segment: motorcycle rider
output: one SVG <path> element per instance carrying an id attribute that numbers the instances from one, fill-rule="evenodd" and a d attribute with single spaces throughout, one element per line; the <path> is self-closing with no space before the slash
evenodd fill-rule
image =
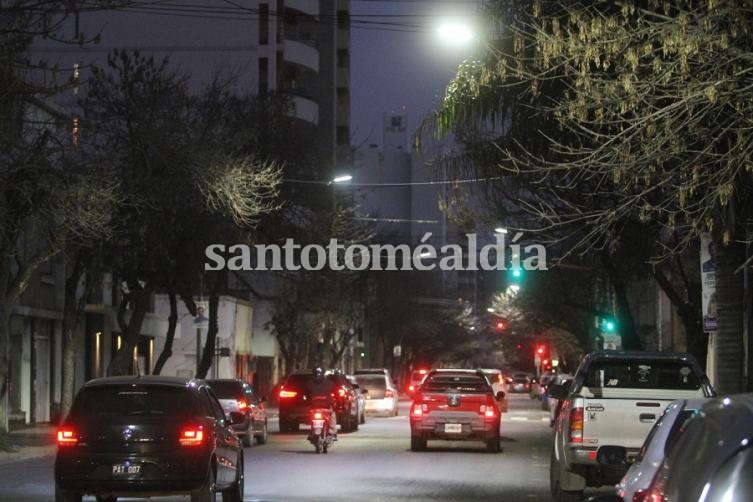
<path id="1" fill-rule="evenodd" d="M 325 378 L 324 371 L 320 366 L 313 369 L 313 378 L 309 382 L 307 391 L 311 404 L 311 408 L 330 408 L 329 428 L 329 432 L 335 442 L 337 439 L 337 428 L 336 413 L 334 409 L 334 393 L 336 389 L 336 383 L 330 379 Z"/>

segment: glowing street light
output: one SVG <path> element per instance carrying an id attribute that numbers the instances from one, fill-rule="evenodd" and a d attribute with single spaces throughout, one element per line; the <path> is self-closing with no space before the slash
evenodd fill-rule
<path id="1" fill-rule="evenodd" d="M 342 183 L 347 182 L 352 180 L 352 176 L 350 175 L 343 175 L 335 177 L 332 181 L 332 183 Z"/>
<path id="2" fill-rule="evenodd" d="M 475 37 L 470 27 L 464 24 L 453 22 L 445 22 L 438 27 L 437 31 L 441 40 L 447 43 L 456 44 L 465 44 L 471 41 Z"/>

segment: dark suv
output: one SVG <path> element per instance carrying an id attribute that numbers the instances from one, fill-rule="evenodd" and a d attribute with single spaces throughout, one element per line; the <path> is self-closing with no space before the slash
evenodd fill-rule
<path id="1" fill-rule="evenodd" d="M 498 403 L 505 395 L 503 391 L 498 391 L 495 395 L 490 384 L 482 370 L 446 369 L 437 369 L 429 372 L 414 395 L 410 413 L 411 439 L 411 450 L 416 451 L 425 450 L 428 440 L 480 440 L 485 443 L 487 451 L 495 453 L 500 451 L 500 414 Z"/>
<path id="2" fill-rule="evenodd" d="M 279 395 L 279 423 L 281 432 L 294 432 L 298 430 L 300 424 L 308 423 L 310 406 L 306 391 L 313 377 L 313 370 L 302 370 L 289 375 L 280 388 Z M 358 428 L 359 419 L 357 397 L 350 382 L 344 374 L 336 371 L 327 371 L 324 377 L 332 380 L 336 384 L 335 409 L 337 416 L 337 421 L 342 431 L 352 432 Z"/>
<path id="3" fill-rule="evenodd" d="M 155 376 L 127 376 L 96 379 L 88 382 L 79 390 L 69 414 L 58 428 L 58 448 L 55 464 L 55 502 L 81 502 L 83 494 L 94 494 L 98 501 L 113 501 L 119 496 L 145 497 L 189 493 L 192 502 L 207 502 L 216 500 L 215 492 L 220 491 L 224 501 L 242 502 L 244 489 L 244 461 L 241 441 L 231 428 L 233 424 L 243 423 L 244 415 L 233 412 L 229 421 L 208 385 L 203 380 Z"/>
<path id="4" fill-rule="evenodd" d="M 240 379 L 208 379 L 207 382 L 215 393 L 226 414 L 235 411 L 244 414 L 245 418 L 244 422 L 233 427 L 235 431 L 243 441 L 244 446 L 252 446 L 254 437 L 258 444 L 266 444 L 268 437 L 267 425 L 268 421 L 267 413 L 263 404 L 264 399 L 257 396 L 250 384 Z"/>

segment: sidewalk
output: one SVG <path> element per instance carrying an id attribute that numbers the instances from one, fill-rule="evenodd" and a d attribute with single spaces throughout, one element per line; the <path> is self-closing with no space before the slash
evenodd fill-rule
<path id="1" fill-rule="evenodd" d="M 12 451 L 0 451 L 0 465 L 27 459 L 54 455 L 56 448 L 56 426 L 49 424 L 38 424 L 38 425 L 12 430 L 6 435 L 3 435 L 1 441 L 9 446 Z"/>

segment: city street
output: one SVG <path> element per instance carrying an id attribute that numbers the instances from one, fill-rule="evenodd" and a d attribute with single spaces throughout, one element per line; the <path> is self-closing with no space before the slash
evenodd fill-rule
<path id="1" fill-rule="evenodd" d="M 498 454 L 486 453 L 481 442 L 429 442 L 427 452 L 411 452 L 409 443 L 408 402 L 401 403 L 400 417 L 370 417 L 357 433 L 340 433 L 339 440 L 326 455 L 317 455 L 302 431 L 296 434 L 279 434 L 276 418 L 270 423 L 272 432 L 268 444 L 246 448 L 246 474 L 245 501 L 293 502 L 330 501 L 336 502 L 423 501 L 503 501 L 550 502 L 548 478 L 550 430 L 546 411 L 541 411 L 539 400 L 530 400 L 527 394 L 510 394 L 510 411 L 502 417 L 502 452 Z M 0 501 L 47 502 L 53 500 L 53 458 L 49 456 L 0 466 Z M 170 497 L 158 500 L 185 501 L 189 497 Z"/>

